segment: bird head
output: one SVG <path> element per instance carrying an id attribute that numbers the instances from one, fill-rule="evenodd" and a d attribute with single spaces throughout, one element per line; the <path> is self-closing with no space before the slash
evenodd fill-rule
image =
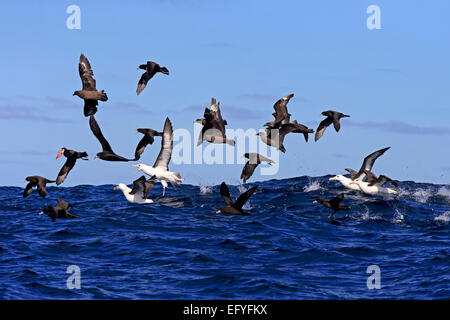
<path id="1" fill-rule="evenodd" d="M 66 149 L 64 147 L 62 148 L 58 151 L 58 153 L 56 157 L 56 159 L 60 158 L 64 153 Z"/>
<path id="2" fill-rule="evenodd" d="M 126 186 L 122 183 L 119 183 L 118 185 L 113 188 L 113 190 L 115 190 L 119 189 L 123 190 L 124 189 L 122 188 Z"/>
<path id="3" fill-rule="evenodd" d="M 339 181 L 343 180 L 341 179 L 345 177 L 341 175 L 336 175 L 336 176 L 329 178 L 329 181 L 337 180 Z"/>
<path id="4" fill-rule="evenodd" d="M 133 164 L 130 166 L 138 168 L 136 172 L 136 174 L 140 172 L 138 171 L 141 171 L 143 167 L 143 165 L 141 164 Z"/>

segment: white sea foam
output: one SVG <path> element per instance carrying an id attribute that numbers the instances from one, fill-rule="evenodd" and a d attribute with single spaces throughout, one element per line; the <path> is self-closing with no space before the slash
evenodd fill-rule
<path id="1" fill-rule="evenodd" d="M 204 195 L 209 194 L 211 194 L 213 191 L 213 187 L 211 186 L 205 186 L 201 185 L 200 188 L 200 194 Z"/>
<path id="2" fill-rule="evenodd" d="M 310 183 L 303 188 L 303 191 L 306 192 L 311 192 L 323 189 L 319 181 L 315 180 L 314 181 L 310 181 Z"/>
<path id="3" fill-rule="evenodd" d="M 441 196 L 447 198 L 449 201 L 450 199 L 450 190 L 446 187 L 440 187 L 437 193 L 438 196 Z"/>
<path id="4" fill-rule="evenodd" d="M 448 224 L 450 221 L 450 211 L 448 211 L 434 218 L 434 221 L 440 223 Z"/>
<path id="5" fill-rule="evenodd" d="M 398 209 L 394 208 L 394 210 L 395 212 L 393 217 L 391 221 L 393 222 L 391 223 L 403 223 L 404 221 L 404 216 Z"/>

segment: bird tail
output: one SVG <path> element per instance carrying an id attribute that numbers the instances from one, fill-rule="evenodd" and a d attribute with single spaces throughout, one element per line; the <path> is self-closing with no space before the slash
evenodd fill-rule
<path id="1" fill-rule="evenodd" d="M 283 152 L 284 154 L 286 151 L 286 150 L 284 146 L 282 144 L 279 148 L 279 150 Z"/>
<path id="2" fill-rule="evenodd" d="M 107 101 L 108 99 L 106 92 L 105 93 L 103 89 L 101 92 L 101 96 L 100 100 L 103 101 Z"/>
<path id="3" fill-rule="evenodd" d="M 164 74 L 169 75 L 169 70 L 165 67 L 161 67 L 160 70 L 160 72 Z"/>

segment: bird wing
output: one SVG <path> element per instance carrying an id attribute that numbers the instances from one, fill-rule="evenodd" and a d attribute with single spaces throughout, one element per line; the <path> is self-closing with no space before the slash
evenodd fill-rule
<path id="1" fill-rule="evenodd" d="M 150 137 L 144 136 L 139 142 L 136 148 L 135 153 L 135 160 L 138 160 L 144 151 L 146 147 L 148 144 L 152 144 L 154 142 L 154 138 L 152 137 Z"/>
<path id="2" fill-rule="evenodd" d="M 275 113 L 273 114 L 275 118 L 275 122 L 280 122 L 284 120 L 288 121 L 289 123 L 290 115 L 287 109 L 287 105 L 289 101 L 289 99 L 294 95 L 292 94 L 288 96 L 280 99 L 275 103 L 273 107 L 275 111 Z"/>
<path id="3" fill-rule="evenodd" d="M 97 100 L 85 99 L 84 100 L 84 110 L 83 110 L 85 117 L 87 117 L 96 114 L 98 107 L 97 109 L 98 102 Z"/>
<path id="4" fill-rule="evenodd" d="M 355 170 L 348 168 L 344 169 L 351 174 L 350 175 L 350 176 L 352 180 L 355 180 L 358 174 L 359 173 Z M 364 172 L 363 174 L 365 175 Z"/>
<path id="5" fill-rule="evenodd" d="M 220 191 L 221 195 L 226 203 L 231 206 L 233 205 L 233 200 L 231 199 L 229 189 L 225 182 L 222 182 L 221 186 L 220 187 Z"/>
<path id="6" fill-rule="evenodd" d="M 93 115 L 89 117 L 91 118 L 90 119 L 89 122 L 91 130 L 96 137 L 100 143 L 102 147 L 103 151 L 108 151 L 113 153 L 112 149 L 110 145 L 103 135 L 99 126 Z"/>
<path id="7" fill-rule="evenodd" d="M 57 203 L 58 201 L 56 208 L 57 208 L 61 210 L 68 210 L 68 209 L 71 205 L 67 202 L 61 199 L 57 199 Z"/>
<path id="8" fill-rule="evenodd" d="M 318 141 L 323 135 L 327 127 L 332 123 L 333 123 L 333 119 L 330 117 L 328 117 L 321 121 L 316 131 L 315 137 L 315 141 Z"/>
<path id="9" fill-rule="evenodd" d="M 43 197 L 46 197 L 47 194 L 46 187 L 47 180 L 43 178 L 39 178 L 37 183 L 37 187 L 39 195 Z"/>
<path id="10" fill-rule="evenodd" d="M 96 91 L 96 82 L 94 78 L 93 77 L 93 72 L 91 68 L 90 64 L 87 58 L 82 54 L 81 55 L 79 61 L 79 74 L 82 81 L 82 88 L 83 90 L 92 91 Z"/>
<path id="11" fill-rule="evenodd" d="M 255 186 L 240 195 L 236 201 L 232 206 L 237 209 L 241 209 L 242 207 L 247 201 L 252 194 L 256 191 L 257 187 Z"/>
<path id="12" fill-rule="evenodd" d="M 149 178 L 151 179 L 146 180 L 145 184 L 144 197 L 145 198 L 147 198 L 148 193 L 151 191 L 155 183 L 155 179 L 153 178 Z"/>
<path id="13" fill-rule="evenodd" d="M 333 122 L 334 127 L 337 133 L 338 132 L 339 132 L 341 126 L 340 123 L 340 119 L 343 114 L 338 112 L 333 112 L 333 118 L 332 116 Z"/>
<path id="14" fill-rule="evenodd" d="M 151 77 L 149 72 L 148 71 L 143 73 L 138 83 L 136 92 L 138 96 L 142 91 L 143 91 Z"/>
<path id="15" fill-rule="evenodd" d="M 332 208 L 335 206 L 339 206 L 340 202 L 343 200 L 344 196 L 343 192 L 342 194 L 341 192 L 339 195 L 333 198 L 329 201 L 331 209 Z"/>
<path id="16" fill-rule="evenodd" d="M 252 176 L 255 170 L 259 163 L 251 163 L 251 161 L 247 161 L 247 162 L 244 167 L 241 174 L 240 179 L 244 179 L 244 183 Z"/>
<path id="17" fill-rule="evenodd" d="M 56 184 L 59 185 L 62 183 L 63 183 L 71 169 L 73 168 L 76 162 L 76 157 L 70 156 L 72 157 L 68 157 L 65 163 L 59 172 L 56 180 Z"/>
<path id="18" fill-rule="evenodd" d="M 146 198 L 144 197 L 145 189 L 145 185 L 146 179 L 144 175 L 137 179 L 138 180 L 133 181 L 133 189 L 128 193 L 131 195 L 137 194 L 142 195 L 142 198 Z"/>
<path id="19" fill-rule="evenodd" d="M 391 183 L 394 187 L 398 188 L 398 184 L 395 181 L 388 177 L 384 175 L 380 175 L 378 179 L 378 183 L 382 186 L 386 184 L 387 183 Z"/>
<path id="20" fill-rule="evenodd" d="M 366 174 L 368 185 L 371 186 L 372 186 L 378 183 L 378 179 L 375 174 L 374 175 L 371 171 L 365 170 L 362 171 Z"/>
<path id="21" fill-rule="evenodd" d="M 166 118 L 164 126 L 160 152 L 153 166 L 154 168 L 159 167 L 168 170 L 168 165 L 170 161 L 172 153 L 173 145 L 173 130 L 172 125 L 169 119 L 170 118 Z"/>
<path id="22" fill-rule="evenodd" d="M 23 198 L 25 198 L 31 194 L 32 192 L 32 188 L 36 185 L 32 182 L 29 182 L 26 186 L 23 193 Z"/>
<path id="23" fill-rule="evenodd" d="M 366 170 L 371 171 L 374 164 L 377 158 L 384 154 L 390 147 L 388 147 L 376 151 L 370 154 L 364 158 L 361 168 L 357 174 L 355 178 L 360 178 L 364 179 L 365 175 L 364 170 Z"/>

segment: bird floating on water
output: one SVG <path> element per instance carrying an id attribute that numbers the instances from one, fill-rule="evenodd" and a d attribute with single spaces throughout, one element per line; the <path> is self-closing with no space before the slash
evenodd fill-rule
<path id="1" fill-rule="evenodd" d="M 227 205 L 223 207 L 216 211 L 216 213 L 224 213 L 236 215 L 250 215 L 250 214 L 242 210 L 243 205 L 245 204 L 252 194 L 256 191 L 257 187 L 256 186 L 246 191 L 239 196 L 236 201 L 232 201 L 228 187 L 225 182 L 222 182 L 220 189 L 220 192 Z"/>
<path id="2" fill-rule="evenodd" d="M 397 192 L 398 185 L 395 181 L 385 175 L 381 175 L 377 178 L 375 174 L 365 169 L 364 172 L 367 176 L 367 181 L 364 181 L 357 179 L 349 183 L 352 184 L 357 184 L 362 191 L 367 194 L 385 194 L 398 195 L 398 190 Z M 384 187 L 388 182 L 396 188 Z"/>
<path id="3" fill-rule="evenodd" d="M 163 187 L 163 197 L 165 194 L 165 190 L 169 183 L 176 187 L 180 185 L 183 181 L 183 179 L 179 173 L 169 171 L 168 167 L 169 161 L 170 163 L 173 147 L 173 130 L 172 125 L 169 119 L 170 118 L 166 118 L 164 126 L 162 138 L 161 147 L 159 154 L 153 166 L 143 164 L 131 165 L 138 168 L 137 172 L 141 171 L 148 175 L 153 179 L 159 179 Z"/>
<path id="4" fill-rule="evenodd" d="M 59 199 L 57 199 L 57 203 L 58 202 L 56 206 L 47 206 L 49 207 L 43 209 L 39 214 L 45 214 L 49 216 L 52 220 L 54 223 L 57 218 L 59 218 L 74 219 L 79 217 L 68 212 L 68 208 L 72 206 L 67 202 L 63 200 Z"/>
<path id="5" fill-rule="evenodd" d="M 98 101 L 107 101 L 108 99 L 107 95 L 103 90 L 99 92 L 96 88 L 96 82 L 93 76 L 93 72 L 91 68 L 90 64 L 87 58 L 82 54 L 81 55 L 79 61 L 79 74 L 82 81 L 82 90 L 74 91 L 73 95 L 76 95 L 84 100 L 84 114 L 86 117 L 96 114 L 97 110 Z"/>
<path id="6" fill-rule="evenodd" d="M 153 179 L 146 179 L 145 176 L 141 176 L 141 177 L 133 182 L 133 189 L 129 188 L 126 184 L 121 183 L 113 189 L 115 190 L 120 189 L 123 193 L 125 197 L 130 203 L 145 204 L 153 203 L 153 199 L 147 199 L 148 194 L 154 186 L 155 180 Z"/>
<path id="7" fill-rule="evenodd" d="M 355 190 L 361 190 L 357 184 L 349 184 L 353 181 L 358 179 L 362 181 L 366 180 L 366 173 L 363 171 L 365 170 L 371 171 L 376 160 L 387 151 L 391 147 L 387 147 L 376 151 L 370 154 L 364 158 L 361 168 L 358 172 L 352 169 L 348 168 L 344 169 L 350 173 L 350 178 L 346 177 L 342 175 L 337 175 L 329 179 L 330 181 L 335 180 L 339 181 L 343 185 L 347 188 Z"/>
<path id="8" fill-rule="evenodd" d="M 56 157 L 56 159 L 60 158 L 63 154 L 67 159 L 66 162 L 60 170 L 57 177 L 56 182 L 57 186 L 64 182 L 68 174 L 75 164 L 77 159 L 87 160 L 88 154 L 85 152 L 78 152 L 63 147 L 59 151 Z"/>

